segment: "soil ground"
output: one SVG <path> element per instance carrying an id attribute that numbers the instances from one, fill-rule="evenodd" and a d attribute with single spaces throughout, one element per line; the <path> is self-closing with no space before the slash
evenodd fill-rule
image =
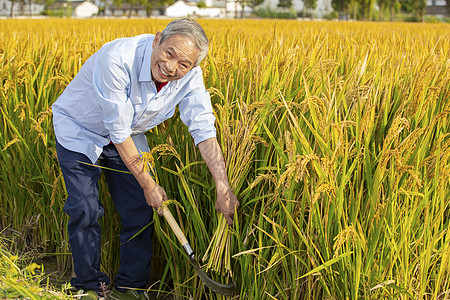
<path id="1" fill-rule="evenodd" d="M 48 278 L 48 282 L 58 291 L 62 291 L 67 283 L 69 283 L 72 276 L 72 272 L 70 268 L 61 273 L 58 269 L 57 260 L 56 256 L 47 256 L 36 261 L 36 263 L 44 265 L 44 273 Z M 154 292 L 149 292 L 149 299 L 153 299 L 170 300 L 173 298 L 170 294 L 165 296 L 161 295 L 157 299 L 158 293 Z"/>

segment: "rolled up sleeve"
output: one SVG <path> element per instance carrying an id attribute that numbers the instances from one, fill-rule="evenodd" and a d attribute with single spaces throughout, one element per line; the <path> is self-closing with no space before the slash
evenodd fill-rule
<path id="1" fill-rule="evenodd" d="M 196 146 L 201 142 L 210 138 L 216 137 L 215 118 L 211 104 L 209 93 L 207 91 L 191 93 L 181 100 L 179 104 L 180 117 L 184 124 L 187 126 Z"/>
<path id="2" fill-rule="evenodd" d="M 111 56 L 107 55 L 99 60 L 94 69 L 93 84 L 98 101 L 103 113 L 103 122 L 105 127 L 109 132 L 110 138 L 113 143 L 121 143 L 132 134 L 131 124 L 132 125 L 134 111 L 133 106 L 127 94 L 127 91 L 129 87 L 130 77 L 126 68 Z"/>

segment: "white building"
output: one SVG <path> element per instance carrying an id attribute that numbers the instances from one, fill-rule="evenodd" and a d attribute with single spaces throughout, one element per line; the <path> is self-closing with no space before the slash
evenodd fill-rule
<path id="1" fill-rule="evenodd" d="M 198 3 L 192 2 L 188 2 L 179 0 L 172 5 L 166 8 L 165 13 L 166 16 L 175 18 L 191 16 L 197 16 L 214 18 L 225 17 L 225 6 L 216 6 L 218 1 L 214 0 L 205 0 L 206 7 L 202 8 L 198 8 Z"/>
<path id="2" fill-rule="evenodd" d="M 199 8 L 198 8 L 196 3 L 186 2 L 181 0 L 176 2 L 172 5 L 166 8 L 165 13 L 166 16 L 176 18 L 190 16 L 195 15 Z"/>
<path id="3" fill-rule="evenodd" d="M 98 15 L 99 10 L 98 6 L 93 3 L 89 1 L 79 1 L 81 2 L 80 4 L 75 6 L 75 10 L 73 16 L 79 18 L 87 18 Z"/>
<path id="4" fill-rule="evenodd" d="M 450 16 L 450 12 L 447 9 L 447 4 L 445 0 L 427 0 L 426 3 L 426 14 L 429 15 L 434 15 L 438 17 Z"/>
<path id="5" fill-rule="evenodd" d="M 87 18 L 98 15 L 99 10 L 98 6 L 93 3 L 89 1 L 85 1 L 59 1 L 55 2 L 48 7 L 48 10 L 53 12 L 60 11 L 64 11 L 68 13 L 75 18 Z"/>

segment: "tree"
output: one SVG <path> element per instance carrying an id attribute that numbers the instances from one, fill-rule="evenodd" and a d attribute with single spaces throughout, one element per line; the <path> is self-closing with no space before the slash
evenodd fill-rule
<path id="1" fill-rule="evenodd" d="M 423 21 L 424 17 L 426 4 L 426 0 L 400 0 L 401 8 L 402 11 L 406 13 L 414 13 L 415 20 L 418 21 Z"/>
<path id="2" fill-rule="evenodd" d="M 107 0 L 98 0 L 99 8 L 99 15 L 103 15 L 105 14 L 105 10 L 107 6 L 109 1 Z"/>
<path id="3" fill-rule="evenodd" d="M 399 0 L 400 2 L 401 7 L 401 11 L 405 13 L 412 13 L 414 10 L 413 0 Z"/>
<path id="4" fill-rule="evenodd" d="M 243 18 L 244 14 L 244 9 L 246 5 L 247 7 L 248 0 L 236 0 L 235 3 L 235 4 L 239 3 L 239 4 L 241 8 L 240 14 L 240 18 Z M 236 4 L 235 6 L 235 18 L 238 18 L 238 13 L 237 6 Z"/>
<path id="5" fill-rule="evenodd" d="M 132 11 L 138 7 L 143 7 L 146 11 L 147 17 L 150 17 L 152 13 L 153 9 L 164 6 L 165 5 L 172 5 L 174 2 L 174 0 L 113 0 L 113 3 L 118 6 L 122 6 L 124 4 L 129 4 L 130 6 L 128 12 L 128 17 L 131 17 Z M 102 1 L 106 1 L 108 0 L 104 0 Z"/>
<path id="6" fill-rule="evenodd" d="M 131 18 L 133 12 L 133 8 L 134 10 L 136 5 L 137 6 L 143 2 L 140 0 L 126 0 L 127 3 L 131 5 L 130 6 L 128 14 L 128 18 Z"/>
<path id="7" fill-rule="evenodd" d="M 356 20 L 357 18 L 357 14 L 358 4 L 357 0 L 351 0 L 350 2 L 350 6 L 352 9 L 353 16 L 353 20 Z"/>
<path id="8" fill-rule="evenodd" d="M 416 20 L 420 20 L 422 23 L 424 20 L 425 11 L 426 5 L 426 0 L 415 0 L 414 3 L 414 7 Z"/>
<path id="9" fill-rule="evenodd" d="M 277 6 L 281 8 L 290 9 L 293 5 L 293 0 L 279 0 L 278 4 Z"/>
<path id="10" fill-rule="evenodd" d="M 377 2 L 379 9 L 379 21 L 383 21 L 383 12 L 386 2 L 386 0 L 377 0 Z"/>
<path id="11" fill-rule="evenodd" d="M 14 16 L 14 7 L 17 2 L 21 2 L 18 0 L 10 0 L 11 4 L 10 11 L 10 18 L 13 18 Z"/>
<path id="12" fill-rule="evenodd" d="M 240 18 L 243 18 L 244 16 L 244 9 L 246 6 L 249 7 L 254 11 L 257 6 L 263 3 L 264 3 L 265 0 L 239 0 L 235 1 L 238 2 L 240 4 L 241 8 L 240 14 Z"/>
<path id="13" fill-rule="evenodd" d="M 265 0 L 249 0 L 247 6 L 249 6 L 252 10 L 253 11 L 254 11 L 256 7 L 264 3 Z M 449 1 L 450 1 L 450 0 L 446 0 Z"/>
<path id="14" fill-rule="evenodd" d="M 389 7 L 390 21 L 393 22 L 394 20 L 395 13 L 396 9 L 398 9 L 399 4 L 398 0 L 377 0 L 377 3 L 379 7 L 379 21 L 383 21 L 383 14 L 385 7 Z"/>
<path id="15" fill-rule="evenodd" d="M 317 0 L 304 0 L 304 5 L 307 13 L 310 14 L 310 15 L 312 19 L 312 13 L 315 9 L 317 6 Z"/>
<path id="16" fill-rule="evenodd" d="M 391 0 L 389 1 L 390 7 L 390 21 L 393 22 L 394 20 L 395 11 L 395 7 L 399 5 L 399 4 L 398 0 Z"/>
<path id="17" fill-rule="evenodd" d="M 10 11 L 10 17 L 13 18 L 14 16 L 14 8 L 18 3 L 19 5 L 19 15 L 24 15 L 26 14 L 25 9 L 28 8 L 28 15 L 31 16 L 32 12 L 32 2 L 39 3 L 39 0 L 9 0 L 11 4 Z"/>
<path id="18" fill-rule="evenodd" d="M 335 11 L 338 12 L 340 17 L 345 16 L 345 19 L 349 20 L 349 15 L 350 1 L 348 0 L 332 0 L 332 6 Z"/>
<path id="19" fill-rule="evenodd" d="M 361 15 L 361 19 L 364 20 L 370 20 L 373 4 L 374 0 L 357 0 L 358 3 L 360 8 Z"/>
<path id="20" fill-rule="evenodd" d="M 161 7 L 165 5 L 172 5 L 174 2 L 174 0 L 140 0 L 142 5 L 145 7 L 147 15 L 147 17 L 150 17 L 152 13 L 153 9 L 158 8 L 156 7 Z"/>

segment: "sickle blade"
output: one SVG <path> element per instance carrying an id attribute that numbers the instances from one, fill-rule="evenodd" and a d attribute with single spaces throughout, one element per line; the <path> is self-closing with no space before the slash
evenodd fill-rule
<path id="1" fill-rule="evenodd" d="M 236 291 L 236 287 L 234 282 L 231 284 L 225 284 L 219 283 L 213 280 L 204 273 L 200 267 L 199 263 L 196 261 L 194 255 L 190 255 L 189 258 L 196 272 L 204 284 L 215 293 L 220 294 L 226 296 L 230 296 L 234 295 Z"/>

